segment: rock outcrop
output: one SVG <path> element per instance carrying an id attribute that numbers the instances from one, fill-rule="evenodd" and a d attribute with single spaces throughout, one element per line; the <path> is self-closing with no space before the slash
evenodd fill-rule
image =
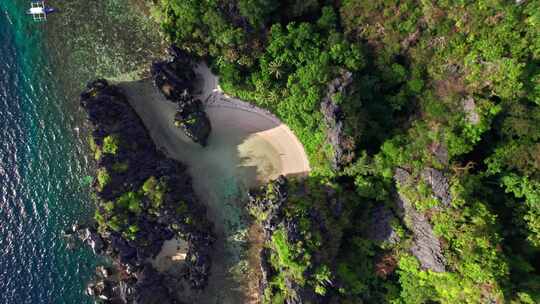
<path id="1" fill-rule="evenodd" d="M 175 125 L 183 130 L 185 134 L 195 142 L 205 146 L 211 131 L 211 126 L 210 121 L 204 109 L 201 101 L 193 97 L 194 84 L 196 76 L 193 70 L 192 61 L 184 52 L 173 46 L 169 49 L 170 59 L 163 61 L 153 63 L 151 70 L 154 80 L 156 86 L 168 100 L 176 104 L 178 109 L 175 118 Z"/>
<path id="2" fill-rule="evenodd" d="M 480 115 L 479 115 L 477 107 L 473 97 L 472 96 L 468 96 L 468 97 L 462 100 L 462 105 L 464 113 L 465 113 L 467 122 L 468 122 L 473 125 L 478 125 L 480 122 Z"/>
<path id="3" fill-rule="evenodd" d="M 262 196 L 254 192 L 249 193 L 248 209 L 259 219 L 261 220 L 261 225 L 266 237 L 269 238 L 274 231 L 276 230 L 283 219 L 282 209 L 287 199 L 288 184 L 287 179 L 283 176 L 279 176 L 277 179 L 268 185 L 268 191 L 271 195 Z"/>
<path id="4" fill-rule="evenodd" d="M 405 195 L 398 193 L 396 200 L 397 204 L 397 208 L 401 215 L 406 225 L 411 231 L 413 235 L 413 244 L 411 248 L 411 252 L 420 262 L 422 268 L 436 272 L 445 272 L 445 259 L 442 253 L 441 245 L 439 240 L 434 234 L 431 225 L 425 215 L 417 211 Z M 394 179 L 400 187 L 410 185 L 413 181 L 409 172 L 401 168 L 397 168 L 394 175 Z"/>
<path id="5" fill-rule="evenodd" d="M 104 249 L 104 244 L 103 240 L 94 227 L 88 227 L 87 228 L 81 229 L 76 231 L 80 240 L 87 244 L 92 250 L 94 254 L 102 254 Z"/>
<path id="6" fill-rule="evenodd" d="M 450 191 L 450 187 L 448 179 L 441 171 L 430 167 L 426 167 L 421 173 L 422 180 L 430 186 L 435 197 L 442 203 L 442 207 L 449 207 L 452 201 L 452 197 Z"/>
<path id="7" fill-rule="evenodd" d="M 394 244 L 398 243 L 400 239 L 394 228 L 392 226 L 392 222 L 395 218 L 391 210 L 382 204 L 378 204 L 378 205 L 374 207 L 370 218 L 371 220 L 369 229 L 367 232 L 369 240 L 370 239 L 377 242 L 382 243 Z"/>
<path id="8" fill-rule="evenodd" d="M 354 158 L 354 150 L 355 144 L 353 138 L 345 134 L 344 114 L 336 100 L 339 95 L 341 98 L 349 94 L 349 88 L 353 81 L 352 73 L 348 71 L 342 71 L 341 75 L 330 82 L 327 88 L 327 93 L 321 103 L 321 111 L 324 117 L 324 120 L 328 129 L 327 134 L 327 140 L 333 149 L 332 165 L 335 170 L 337 170 L 352 162 Z"/>
<path id="9" fill-rule="evenodd" d="M 82 239 L 91 246 L 95 253 L 103 252 L 114 259 L 118 266 L 117 273 L 122 274 L 112 278 L 101 279 L 87 290 L 108 303 L 179 303 L 174 293 L 166 292 L 168 287 L 163 285 L 165 278 L 148 264 L 148 260 L 154 258 L 160 251 L 164 242 L 175 237 L 182 238 L 188 242 L 188 253 L 181 279 L 186 281 L 192 289 L 201 289 L 206 285 L 211 264 L 210 253 L 214 238 L 210 224 L 206 219 L 206 210 L 198 201 L 193 190 L 191 180 L 184 165 L 167 157 L 155 147 L 145 126 L 127 101 L 120 88 L 110 85 L 104 80 L 98 80 L 89 84 L 87 88 L 81 95 L 81 105 L 87 111 L 88 119 L 92 126 L 92 144 L 98 164 L 98 176 L 93 184 L 97 198 L 97 227 L 84 228 L 78 233 Z"/>

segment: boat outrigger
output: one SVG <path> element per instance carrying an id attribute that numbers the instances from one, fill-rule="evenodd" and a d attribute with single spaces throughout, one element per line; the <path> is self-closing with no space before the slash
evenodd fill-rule
<path id="1" fill-rule="evenodd" d="M 30 8 L 27 12 L 27 14 L 32 16 L 34 21 L 43 21 L 47 20 L 47 15 L 56 11 L 54 8 L 45 6 L 45 2 L 41 0 L 31 1 L 31 6 Z"/>

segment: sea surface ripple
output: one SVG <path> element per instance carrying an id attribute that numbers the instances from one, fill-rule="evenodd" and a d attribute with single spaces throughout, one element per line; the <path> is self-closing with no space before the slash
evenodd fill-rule
<path id="1" fill-rule="evenodd" d="M 38 25 L 33 25 L 23 13 L 27 3 L 22 1 L 0 0 L 0 207 L 0 303 L 92 303 L 91 299 L 84 294 L 84 287 L 99 260 L 86 248 L 78 247 L 69 250 L 62 232 L 73 223 L 86 220 L 92 215 L 93 209 L 89 194 L 89 186 L 85 179 L 90 173 L 89 161 L 85 156 L 83 137 L 76 129 L 75 111 L 70 111 L 75 100 L 68 100 L 60 87 L 55 84 L 47 55 L 43 52 L 42 35 Z"/>

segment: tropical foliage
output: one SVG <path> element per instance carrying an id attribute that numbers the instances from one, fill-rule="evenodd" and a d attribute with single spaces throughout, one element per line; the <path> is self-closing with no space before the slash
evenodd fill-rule
<path id="1" fill-rule="evenodd" d="M 275 266 L 299 282 L 309 282 L 317 274 L 321 283 L 311 283 L 319 294 L 327 294 L 327 284 L 338 287 L 334 295 L 352 303 L 487 303 L 540 303 L 540 147 L 540 2 L 491 0 L 468 1 L 378 0 L 311 1 L 219 0 L 193 1 L 161 0 L 158 5 L 162 13 L 162 27 L 172 41 L 182 48 L 209 61 L 220 76 L 221 86 L 225 91 L 273 111 L 292 128 L 306 148 L 317 180 L 324 175 L 324 184 L 332 184 L 356 199 L 339 222 L 335 241 L 342 248 L 329 267 L 310 271 L 306 259 L 320 248 L 290 243 L 279 230 L 272 238 Z M 445 273 L 435 273 L 421 268 L 416 258 L 410 254 L 411 234 L 400 222 L 396 227 L 403 235 L 400 242 L 391 246 L 378 244 L 368 238 L 366 222 L 372 209 L 383 203 L 396 212 L 394 172 L 397 167 L 406 168 L 416 179 L 426 167 L 439 169 L 449 181 L 452 203 L 444 209 L 434 200 L 431 190 L 421 183 L 406 190 L 416 207 L 427 215 L 436 235 L 440 240 L 447 266 Z M 321 109 L 321 101 L 326 94 L 327 84 L 344 69 L 354 73 L 353 93 L 335 99 L 343 112 L 346 133 L 356 142 L 354 163 L 338 170 L 331 169 L 330 160 L 333 152 L 327 141 L 328 132 Z M 321 200 L 312 194 L 293 198 L 299 209 L 317 206 Z M 272 283 L 283 290 L 283 277 L 277 276 Z M 278 302 L 287 294 L 284 290 L 272 299 Z M 302 212 L 289 211 L 302 219 Z"/>

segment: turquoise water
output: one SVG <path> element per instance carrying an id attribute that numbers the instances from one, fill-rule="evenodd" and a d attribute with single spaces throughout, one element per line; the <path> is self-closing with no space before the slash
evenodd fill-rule
<path id="1" fill-rule="evenodd" d="M 0 155 L 1 159 L 0 170 L 0 251 L 0 303 L 91 303 L 90 299 L 84 295 L 83 290 L 97 262 L 96 258 L 86 248 L 68 249 L 61 232 L 76 221 L 88 219 L 92 212 L 88 186 L 82 179 L 89 174 L 89 169 L 75 131 L 75 118 L 63 108 L 65 104 L 74 102 L 63 97 L 61 88 L 56 87 L 47 55 L 42 50 L 42 25 L 33 24 L 21 13 L 24 9 L 21 2 L 2 1 L 0 15 L 0 125 L 1 138 Z"/>
<path id="2" fill-rule="evenodd" d="M 85 129 L 82 120 L 83 114 L 79 108 L 77 94 L 87 81 L 98 76 L 116 76 L 136 69 L 151 51 L 136 41 L 153 41 L 144 35 L 145 26 L 135 26 L 135 15 L 131 14 L 121 22 L 109 15 L 128 5 L 127 1 L 110 0 L 96 1 L 88 12 L 82 12 L 76 7 L 89 7 L 89 1 L 48 1 L 60 9 L 60 13 L 51 16 L 47 23 L 34 23 L 24 13 L 30 2 L 26 0 L 0 0 L 0 251 L 0 303 L 92 303 L 92 299 L 84 295 L 84 288 L 94 272 L 98 259 L 86 248 L 68 249 L 61 232 L 75 223 L 88 220 L 93 214 L 88 178 L 92 173 L 92 162 L 88 157 Z M 119 37 L 118 32 L 127 32 L 130 37 Z M 136 29 L 132 30 L 121 31 L 122 27 Z"/>

